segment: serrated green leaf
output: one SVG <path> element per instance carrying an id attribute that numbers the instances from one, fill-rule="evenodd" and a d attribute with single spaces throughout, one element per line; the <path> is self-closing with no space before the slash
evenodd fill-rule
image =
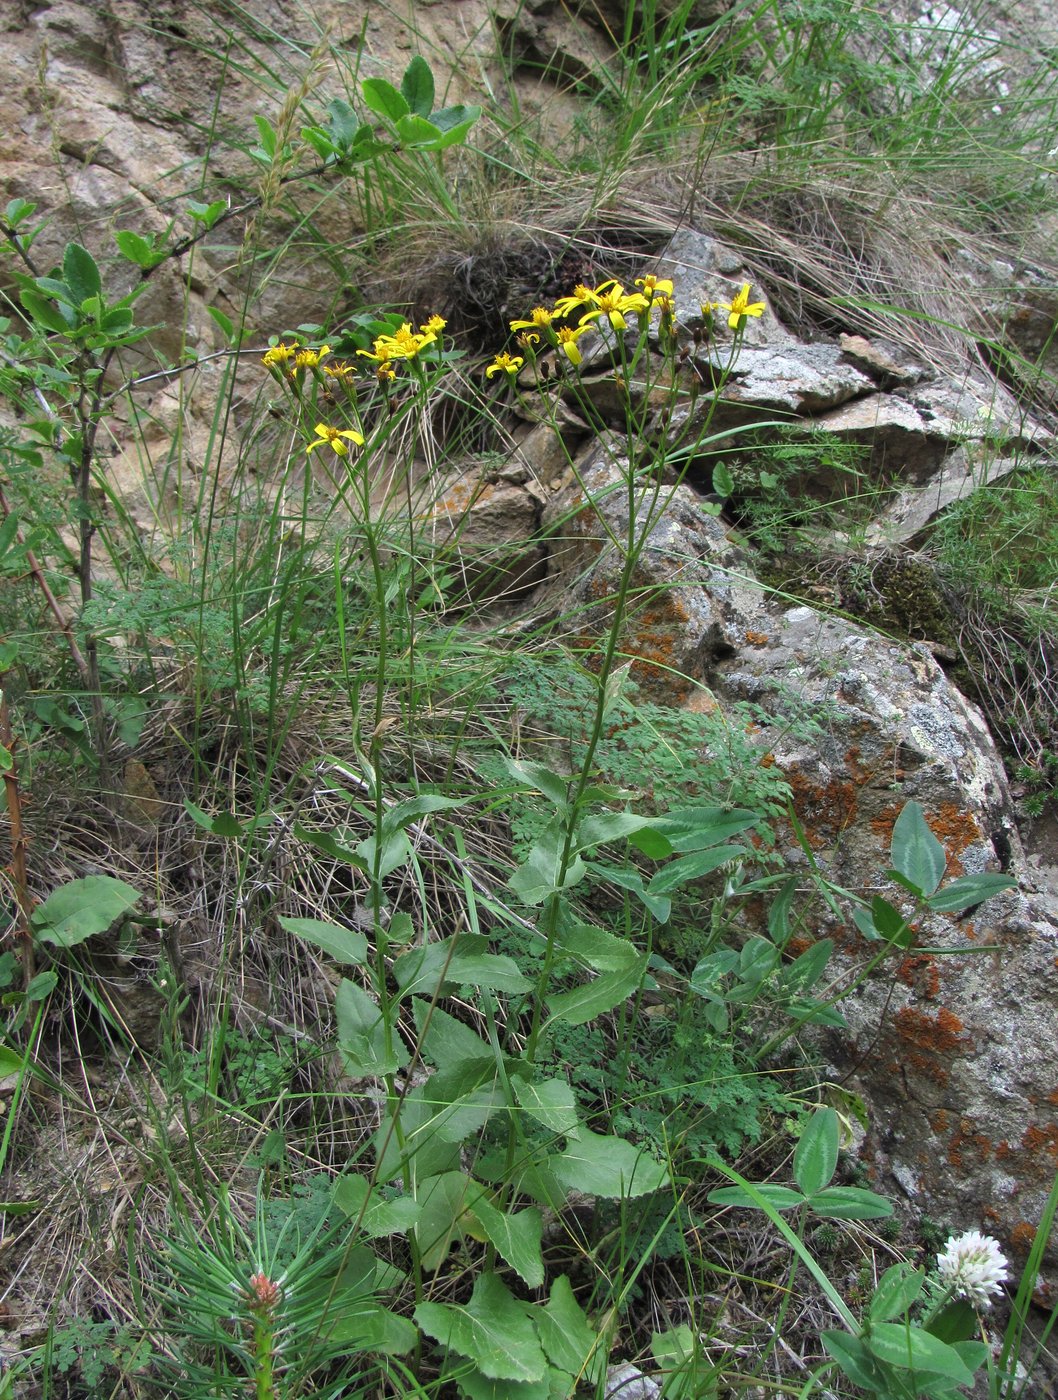
<path id="1" fill-rule="evenodd" d="M 396 1072 L 408 1063 L 408 1053 L 395 1025 L 388 1028 L 382 1011 L 372 996 L 357 983 L 344 978 L 339 987 L 335 1001 L 338 1048 L 345 1072 L 353 1077 L 382 1077 Z"/>
<path id="2" fill-rule="evenodd" d="M 485 1376 L 492 1379 L 528 1382 L 541 1381 L 546 1377 L 548 1366 L 533 1324 L 525 1310 L 496 1275 L 484 1272 L 476 1279 L 469 1304 L 459 1305 L 423 1302 L 415 1310 L 414 1317 L 422 1331 L 442 1345 L 471 1360 Z"/>
<path id="3" fill-rule="evenodd" d="M 389 82 L 380 78 L 368 78 L 362 82 L 361 88 L 364 101 L 368 108 L 394 125 L 410 111 L 409 104 L 402 94 Z"/>
<path id="4" fill-rule="evenodd" d="M 140 893 L 125 882 L 109 876 L 97 875 L 71 881 L 57 890 L 32 912 L 32 922 L 38 939 L 65 948 L 76 946 L 91 937 L 105 932 L 139 902 Z"/>
<path id="5" fill-rule="evenodd" d="M 400 1135 L 393 1129 L 392 1106 L 387 1106 L 385 1117 L 373 1140 L 378 1167 L 377 1176 L 379 1181 L 384 1182 L 400 1177 L 407 1168 L 414 1182 L 458 1168 L 460 1156 L 459 1144 L 443 1141 L 434 1131 L 437 1108 L 425 1100 L 424 1085 L 416 1085 L 397 1109 L 400 1115 Z"/>
<path id="6" fill-rule="evenodd" d="M 555 826 L 544 833 L 531 847 L 528 857 L 509 880 L 509 886 L 527 906 L 537 905 L 557 891 L 569 889 L 579 883 L 586 873 L 586 867 L 579 855 L 567 862 L 564 874 L 561 870 L 565 840 L 561 827 Z"/>
<path id="7" fill-rule="evenodd" d="M 567 1135 L 575 1133 L 579 1126 L 575 1097 L 568 1083 L 561 1080 L 547 1080 L 539 1081 L 514 1078 L 513 1083 L 514 1093 L 519 1104 L 530 1116 L 557 1135 Z"/>
<path id="8" fill-rule="evenodd" d="M 820 1107 L 815 1111 L 803 1130 L 794 1153 L 793 1166 L 794 1180 L 805 1195 L 811 1196 L 820 1191 L 830 1182 L 836 1169 L 839 1144 L 839 1126 L 836 1112 L 830 1107 Z"/>
<path id="9" fill-rule="evenodd" d="M 537 1311 L 536 1318 L 538 1335 L 549 1361 L 559 1369 L 592 1385 L 605 1358 L 600 1339 L 574 1295 L 570 1280 L 561 1274 L 551 1284 L 548 1303 Z"/>
<path id="10" fill-rule="evenodd" d="M 568 991 L 549 994 L 546 999 L 551 1020 L 557 1020 L 569 1025 L 582 1025 L 613 1009 L 628 998 L 641 985 L 646 963 L 645 957 L 641 956 L 627 968 L 599 975 L 591 981 Z"/>
<path id="11" fill-rule="evenodd" d="M 893 866 L 925 896 L 933 895 L 939 885 L 946 867 L 945 849 L 927 825 L 922 807 L 914 800 L 905 804 L 894 825 L 891 842 L 891 855 Z"/>
<path id="12" fill-rule="evenodd" d="M 34 322 L 46 329 L 55 333 L 66 333 L 70 328 L 70 322 L 41 295 L 24 288 L 20 293 L 20 301 L 24 309 Z"/>
<path id="13" fill-rule="evenodd" d="M 415 1200 L 405 1194 L 387 1200 L 365 1177 L 355 1173 L 350 1173 L 338 1179 L 333 1192 L 334 1204 L 351 1220 L 359 1223 L 358 1228 L 367 1238 L 378 1238 L 407 1233 L 415 1224 L 421 1213 L 421 1208 Z"/>
<path id="14" fill-rule="evenodd" d="M 557 1396 L 564 1400 L 570 1394 L 568 1378 L 565 1385 L 556 1392 L 552 1382 L 552 1372 L 543 1380 L 535 1382 L 525 1382 L 490 1379 L 477 1370 L 468 1370 L 460 1367 L 457 1381 L 460 1393 L 467 1400 L 556 1400 Z"/>
<path id="15" fill-rule="evenodd" d="M 604 812 L 587 817 L 578 825 L 575 835 L 575 846 L 577 850 L 587 852 L 602 844 L 631 838 L 634 835 L 650 829 L 655 823 L 655 819 L 647 818 L 633 812 Z"/>
<path id="16" fill-rule="evenodd" d="M 730 470 L 722 460 L 714 466 L 712 474 L 712 489 L 723 499 L 729 498 L 734 490 L 734 479 Z"/>
<path id="17" fill-rule="evenodd" d="M 473 1030 L 437 1006 L 432 1006 L 426 1001 L 417 997 L 413 1002 L 413 1012 L 423 1058 L 440 1069 L 450 1069 L 478 1061 L 492 1062 L 495 1056 L 492 1047 Z"/>
<path id="18" fill-rule="evenodd" d="M 420 55 L 415 55 L 402 76 L 401 91 L 412 113 L 429 118 L 433 106 L 435 91 L 434 79 L 429 63 Z"/>
<path id="19" fill-rule="evenodd" d="M 1008 876 L 996 873 L 969 874 L 958 878 L 930 897 L 928 903 L 931 909 L 939 913 L 959 913 L 973 905 L 980 903 L 1005 890 L 1017 887 L 1017 881 Z"/>
<path id="20" fill-rule="evenodd" d="M 90 298 L 101 296 L 101 278 L 98 266 L 93 256 L 82 245 L 71 241 L 66 247 L 63 260 L 63 277 L 75 303 L 80 304 Z"/>
<path id="21" fill-rule="evenodd" d="M 517 1212 L 510 1212 L 499 1209 L 483 1192 L 472 1202 L 472 1213 L 487 1238 L 501 1257 L 530 1288 L 542 1287 L 544 1280 L 544 1267 L 542 1249 L 543 1217 L 537 1207 L 529 1207 Z"/>
<path id="22" fill-rule="evenodd" d="M 319 919 L 281 916 L 277 920 L 284 930 L 320 948 L 340 963 L 348 965 L 362 965 L 368 958 L 368 943 L 364 934 Z"/>
<path id="23" fill-rule="evenodd" d="M 575 958 L 598 972 L 617 972 L 627 970 L 638 964 L 640 956 L 632 943 L 594 925 L 578 924 L 561 931 L 556 937 L 555 946 L 561 956 Z"/>
<path id="24" fill-rule="evenodd" d="M 441 130 L 424 117 L 410 113 L 397 120 L 396 129 L 402 146 L 409 148 L 436 148 L 443 137 Z"/>
<path id="25" fill-rule="evenodd" d="M 671 914 L 671 899 L 667 896 L 652 895 L 647 892 L 641 874 L 634 868 L 592 861 L 588 861 L 587 870 L 601 880 L 609 882 L 634 894 L 658 923 L 667 923 Z M 650 838 L 650 832 L 638 832 L 629 838 L 632 844 L 641 849 L 640 837 Z M 657 858 L 671 854 L 671 848 L 665 838 L 658 838 L 666 849 L 658 850 Z"/>
<path id="26" fill-rule="evenodd" d="M 122 255 L 137 266 L 144 268 L 148 268 L 152 266 L 155 260 L 155 251 L 151 241 L 129 230 L 123 230 L 115 233 L 115 241 Z"/>
<path id="27" fill-rule="evenodd" d="M 544 765 L 534 762 L 505 759 L 505 766 L 517 783 L 527 788 L 540 791 L 558 810 L 563 811 L 568 807 L 570 779 L 552 771 Z"/>
<path id="28" fill-rule="evenodd" d="M 645 1152 L 620 1137 L 594 1134 L 585 1128 L 580 1128 L 576 1139 L 571 1140 L 563 1153 L 548 1158 L 548 1166 L 558 1181 L 569 1189 L 609 1199 L 629 1199 L 651 1193 L 663 1187 L 668 1181 L 668 1169 Z"/>
<path id="29" fill-rule="evenodd" d="M 359 133 L 360 121 L 354 109 L 342 99 L 336 98 L 328 102 L 326 108 L 328 118 L 329 134 L 338 146 L 346 149 L 351 146 Z"/>
<path id="30" fill-rule="evenodd" d="M 693 807 L 675 811 L 657 820 L 657 829 L 669 839 L 675 851 L 683 853 L 701 850 L 717 845 L 756 826 L 760 821 L 760 815 L 748 809 L 731 809 L 715 807 Z"/>
<path id="31" fill-rule="evenodd" d="M 415 1347 L 419 1340 L 419 1334 L 412 1322 L 369 1298 L 360 1298 L 349 1301 L 340 1300 L 334 1310 L 335 1316 L 328 1312 L 323 1327 L 323 1334 L 330 1343 L 338 1343 L 350 1353 L 368 1351 L 391 1355 L 405 1355 Z"/>

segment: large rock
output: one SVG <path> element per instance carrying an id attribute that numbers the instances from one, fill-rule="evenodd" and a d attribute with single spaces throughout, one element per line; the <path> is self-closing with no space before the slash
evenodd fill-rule
<path id="1" fill-rule="evenodd" d="M 995 869 L 1025 870 L 1003 767 L 980 712 L 953 687 L 926 648 L 894 641 L 807 606 L 783 607 L 755 584 L 745 559 L 688 488 L 679 486 L 656 513 L 651 492 L 637 507 L 638 526 L 650 532 L 635 575 L 636 598 L 622 643 L 634 675 L 652 696 L 681 705 L 704 682 L 722 706 L 751 701 L 760 717 L 761 758 L 783 770 L 815 866 L 833 883 L 867 897 L 879 891 L 900 905 L 906 898 L 885 876 L 894 821 L 907 800 L 918 801 L 948 856 L 948 876 Z M 1045 899 L 1013 893 L 995 897 L 965 921 L 938 917 L 920 926 L 921 952 L 895 954 L 842 1005 L 849 1027 L 826 1042 L 836 1074 L 859 1089 L 870 1104 L 872 1161 L 880 1187 L 907 1195 L 916 1207 L 953 1226 L 990 1230 L 1017 1255 L 1029 1241 L 1058 1162 L 1058 1053 L 1054 1050 L 1058 978 L 1058 923 Z M 584 451 L 575 481 L 548 506 L 555 589 L 587 629 L 604 625 L 612 601 L 628 519 L 624 461 L 616 444 L 603 441 Z M 849 987 L 877 947 L 823 910 L 796 946 L 827 933 L 839 944 L 834 968 Z M 779 836 L 790 869 L 808 874 L 808 858 L 791 830 Z"/>

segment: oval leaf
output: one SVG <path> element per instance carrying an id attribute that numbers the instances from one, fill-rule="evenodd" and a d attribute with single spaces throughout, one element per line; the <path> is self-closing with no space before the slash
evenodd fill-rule
<path id="1" fill-rule="evenodd" d="M 827 1106 L 817 1109 L 802 1132 L 794 1154 L 793 1169 L 796 1183 L 806 1195 L 814 1195 L 829 1183 L 836 1169 L 839 1143 L 839 1126 L 836 1112 Z"/>

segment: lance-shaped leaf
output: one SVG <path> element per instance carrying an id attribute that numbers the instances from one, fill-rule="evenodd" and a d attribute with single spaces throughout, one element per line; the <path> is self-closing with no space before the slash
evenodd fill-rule
<path id="1" fill-rule="evenodd" d="M 470 1301 L 465 1305 L 423 1302 L 415 1310 L 414 1317 L 422 1331 L 444 1346 L 471 1360 L 485 1376 L 492 1379 L 527 1382 L 542 1381 L 549 1368 L 534 1326 L 523 1304 L 519 1303 L 496 1275 L 484 1272 L 476 1279 Z"/>

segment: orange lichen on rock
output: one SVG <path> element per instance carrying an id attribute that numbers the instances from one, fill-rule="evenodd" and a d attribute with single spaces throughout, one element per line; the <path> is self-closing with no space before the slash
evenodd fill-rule
<path id="1" fill-rule="evenodd" d="M 1058 1168 L 1058 1125 L 1034 1123 L 1029 1125 L 1023 1134 L 1020 1145 L 1015 1146 L 1005 1140 L 999 1143 L 996 1149 L 996 1159 L 1005 1163 L 1023 1180 L 1037 1182 L 1049 1182 Z"/>
<path id="2" fill-rule="evenodd" d="M 963 1054 L 972 1047 L 972 1038 L 967 1034 L 961 1020 L 946 1008 L 940 1007 L 934 1017 L 910 1007 L 905 1007 L 893 1017 L 897 1033 L 904 1044 L 901 1054 L 901 1063 L 904 1068 L 911 1067 L 940 1085 L 947 1085 L 949 1074 L 942 1061 Z"/>
<path id="3" fill-rule="evenodd" d="M 815 850 L 832 844 L 856 819 L 858 807 L 856 785 L 845 779 L 829 778 L 823 783 L 815 782 L 800 769 L 794 768 L 785 771 L 796 813 L 804 828 L 807 841 Z"/>
<path id="4" fill-rule="evenodd" d="M 903 959 L 897 969 L 897 977 L 903 984 L 916 990 L 919 995 L 928 1000 L 935 1000 L 940 990 L 940 977 L 937 959 L 928 954 L 914 954 Z"/>
<path id="5" fill-rule="evenodd" d="M 974 1131 L 971 1121 L 966 1117 L 959 1119 L 959 1125 L 949 1140 L 947 1153 L 949 1161 L 954 1168 L 961 1170 L 964 1165 L 964 1152 L 969 1148 L 971 1156 L 971 1164 L 977 1164 L 988 1160 L 993 1150 L 992 1143 L 986 1134 Z"/>
<path id="6" fill-rule="evenodd" d="M 747 644 L 757 647 L 764 647 L 768 645 L 770 639 L 768 634 L 750 630 L 745 631 L 745 640 Z"/>

